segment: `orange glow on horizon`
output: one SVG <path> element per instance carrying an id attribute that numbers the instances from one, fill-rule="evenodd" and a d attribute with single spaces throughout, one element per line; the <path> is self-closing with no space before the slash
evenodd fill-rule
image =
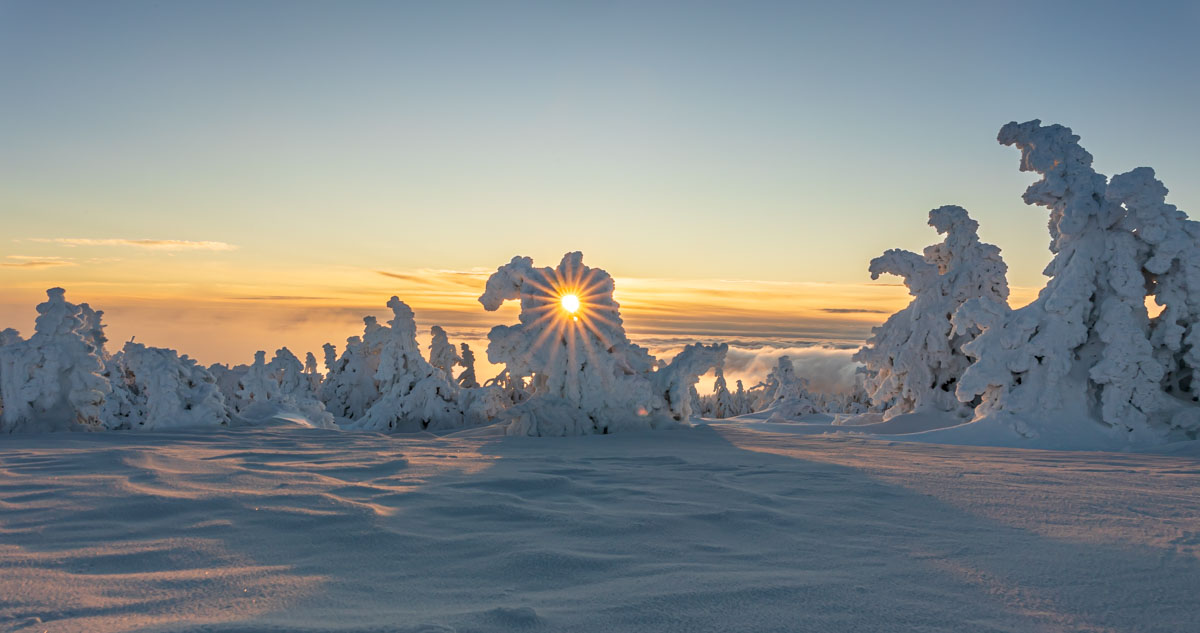
<path id="1" fill-rule="evenodd" d="M 241 265 L 199 253 L 85 262 L 73 266 L 1 267 L 0 282 L 7 290 L 0 299 L 0 328 L 12 326 L 28 337 L 46 288 L 64 286 L 69 301 L 102 309 L 112 352 L 133 336 L 146 345 L 174 348 L 204 363 L 248 363 L 257 349 L 272 352 L 285 345 L 302 357 L 309 350 L 321 358 L 320 346 L 328 341 L 341 348 L 348 336 L 361 335 L 364 315 L 391 318 L 385 304 L 394 293 L 414 308 L 422 336 L 432 324 L 445 326 L 453 339 L 467 341 L 478 353 L 486 349 L 486 332 L 494 325 L 516 322 L 519 307 L 512 301 L 493 314 L 482 310 L 477 300 L 492 269 L 452 270 L 427 269 L 392 271 L 340 265 L 283 266 Z M 707 342 L 757 339 L 823 341 L 851 344 L 865 340 L 872 328 L 911 300 L 904 286 L 894 283 L 830 283 L 747 280 L 620 277 L 613 283 L 624 327 L 635 342 L 672 338 Z M 558 315 L 560 324 L 591 332 L 601 320 L 615 322 L 617 314 L 596 304 L 596 280 L 572 273 L 543 289 L 546 315 Z M 1031 300 L 1038 289 L 1013 287 L 1012 306 L 1017 307 Z M 562 299 L 571 294 L 580 306 L 572 313 Z M 481 376 L 486 354 L 479 353 Z"/>

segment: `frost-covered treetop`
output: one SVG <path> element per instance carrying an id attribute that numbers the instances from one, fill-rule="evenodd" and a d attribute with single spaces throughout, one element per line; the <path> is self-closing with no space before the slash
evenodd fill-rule
<path id="1" fill-rule="evenodd" d="M 1016 146 L 1021 152 L 1020 170 L 1042 174 L 1042 179 L 1029 186 L 1022 198 L 1027 204 L 1043 206 L 1051 210 L 1049 229 L 1052 237 L 1051 250 L 1057 253 L 1060 247 L 1059 240 L 1064 235 L 1075 235 L 1083 231 L 1089 219 L 1095 218 L 1103 229 L 1120 218 L 1121 211 L 1117 205 L 1104 202 L 1106 178 L 1092 169 L 1093 156 L 1079 145 L 1080 137 L 1072 133 L 1071 129 L 1057 124 L 1042 127 L 1040 119 L 1022 123 L 1011 122 L 1003 126 L 998 135 L 1000 144 Z"/>
<path id="2" fill-rule="evenodd" d="M 410 307 L 396 296 L 392 296 L 386 304 L 393 312 L 393 318 L 389 320 L 389 324 L 394 331 L 394 336 L 407 338 L 410 334 L 414 338 L 416 334 L 415 317 L 414 313 Z M 368 323 L 368 330 L 372 329 Z"/>

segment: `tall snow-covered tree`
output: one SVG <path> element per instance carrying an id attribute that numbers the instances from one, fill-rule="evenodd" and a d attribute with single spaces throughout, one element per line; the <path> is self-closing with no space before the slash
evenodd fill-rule
<path id="1" fill-rule="evenodd" d="M 969 417 L 976 401 L 960 402 L 955 393 L 958 381 L 972 361 L 960 349 L 979 332 L 971 327 L 955 333 L 951 318 L 963 302 L 983 297 L 999 305 L 1006 305 L 1008 294 L 1005 265 L 997 247 L 981 242 L 977 234 L 978 224 L 959 206 L 944 206 L 929 211 L 929 224 L 946 237 L 942 242 L 927 247 L 922 255 L 898 249 L 890 250 L 870 262 L 872 280 L 886 273 L 901 277 L 913 298 L 909 305 L 893 315 L 882 325 L 873 329 L 872 336 L 853 358 L 862 364 L 863 384 L 876 410 L 883 412 L 885 420 L 900 414 L 920 411 L 941 411 Z"/>
<path id="2" fill-rule="evenodd" d="M 1161 206 L 1165 190 L 1147 180 L 1145 171 L 1117 179 L 1111 196 L 1106 178 L 1092 169 L 1092 158 L 1069 128 L 1058 125 L 1043 126 L 1036 120 L 1023 123 L 1009 123 L 1001 129 L 998 140 L 1021 150 L 1021 170 L 1039 173 L 1043 177 L 1028 188 L 1023 200 L 1049 209 L 1050 249 L 1054 256 L 1044 273 L 1051 278 L 1034 302 L 1015 311 L 986 297 L 965 303 L 954 317 L 957 332 L 982 331 L 962 349 L 974 359 L 956 388 L 960 400 L 982 399 L 976 417 L 1001 416 L 1020 434 L 1035 438 L 1042 426 L 1064 418 L 1092 418 L 1101 421 L 1113 436 L 1133 440 L 1154 440 L 1175 432 L 1197 432 L 1196 407 L 1169 395 L 1163 383 L 1171 380 L 1163 359 L 1176 338 L 1164 335 L 1157 350 L 1146 306 L 1147 286 L 1155 287 L 1157 271 L 1167 276 L 1163 300 L 1182 308 L 1188 302 L 1170 298 L 1176 281 L 1170 271 L 1184 271 L 1188 265 L 1178 252 L 1196 247 L 1169 240 L 1164 227 L 1172 224 L 1191 240 L 1191 230 L 1176 211 Z M 1165 335 L 1173 317 L 1160 320 Z"/>

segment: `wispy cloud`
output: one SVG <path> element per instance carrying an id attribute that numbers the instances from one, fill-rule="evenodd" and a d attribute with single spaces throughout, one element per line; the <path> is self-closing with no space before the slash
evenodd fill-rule
<path id="1" fill-rule="evenodd" d="M 855 308 L 820 308 L 820 311 L 833 314 L 889 314 L 893 312 L 889 310 L 879 309 Z"/>
<path id="2" fill-rule="evenodd" d="M 456 271 L 446 270 L 421 270 L 413 273 L 376 270 L 375 273 L 391 279 L 431 286 L 441 286 L 452 285 L 475 288 L 480 288 L 481 293 L 489 273 L 483 272 Z"/>
<path id="3" fill-rule="evenodd" d="M 326 299 L 325 297 L 315 296 L 291 295 L 264 295 L 260 296 L 234 296 L 229 298 L 236 301 L 281 301 L 285 302 L 298 301 L 322 301 Z"/>
<path id="4" fill-rule="evenodd" d="M 72 266 L 76 264 L 68 259 L 57 257 L 29 256 L 18 255 L 9 255 L 5 258 L 12 261 L 0 262 L 0 267 L 13 268 L 25 268 L 29 269 L 68 266 Z"/>
<path id="5" fill-rule="evenodd" d="M 70 247 L 87 246 L 103 246 L 132 247 L 152 250 L 169 251 L 225 251 L 236 250 L 236 246 L 224 242 L 214 241 L 170 240 L 113 238 L 31 238 L 31 242 L 52 243 Z"/>

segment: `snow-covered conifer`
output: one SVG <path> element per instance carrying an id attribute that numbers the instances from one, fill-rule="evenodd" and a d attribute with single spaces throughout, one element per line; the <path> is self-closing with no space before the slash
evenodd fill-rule
<path id="1" fill-rule="evenodd" d="M 713 390 L 713 397 L 712 416 L 719 419 L 730 417 L 735 414 L 734 411 L 735 407 L 733 395 L 729 392 L 722 366 L 715 369 L 715 378 Z"/>
<path id="2" fill-rule="evenodd" d="M 104 375 L 104 351 L 95 345 L 104 341 L 98 313 L 67 302 L 63 288 L 47 289 L 48 301 L 38 305 L 34 333 L 28 340 L 12 342 L 0 348 L 0 398 L 4 403 L 0 430 L 50 430 L 76 428 L 103 429 L 102 411 L 110 386 Z"/>
<path id="3" fill-rule="evenodd" d="M 201 426 L 220 426 L 228 423 L 229 417 L 224 398 L 212 374 L 185 355 L 180 357 L 175 350 L 149 347 L 130 341 L 112 358 L 112 398 L 106 404 L 106 427 L 115 429 L 153 430 L 167 428 Z"/>
<path id="4" fill-rule="evenodd" d="M 453 367 L 462 362 L 454 345 L 449 342 L 447 334 L 443 328 L 435 325 L 431 329 L 432 341 L 430 347 L 430 353 L 429 360 L 430 364 L 442 371 L 448 380 L 453 380 Z"/>
<path id="5" fill-rule="evenodd" d="M 466 342 L 461 343 L 461 351 L 460 362 L 464 369 L 456 380 L 460 387 L 467 389 L 479 388 L 480 385 L 476 376 L 475 367 L 475 355 Z"/>
<path id="6" fill-rule="evenodd" d="M 926 248 L 923 255 L 893 248 L 870 262 L 872 280 L 886 273 L 901 277 L 913 298 L 910 304 L 873 330 L 872 336 L 853 358 L 863 364 L 864 385 L 875 407 L 887 419 L 899 414 L 930 410 L 953 413 L 968 418 L 975 402 L 960 403 L 955 394 L 956 384 L 971 361 L 960 349 L 978 333 L 974 328 L 955 333 L 950 319 L 958 307 L 967 300 L 983 297 L 1002 305 L 1007 302 L 1006 266 L 997 247 L 980 241 L 977 233 L 978 225 L 960 206 L 944 206 L 930 211 L 929 224 L 946 237 L 944 241 Z"/>
<path id="7" fill-rule="evenodd" d="M 770 411 L 774 417 L 795 418 L 819 412 L 818 407 L 809 391 L 807 381 L 796 374 L 794 363 L 788 355 L 778 358 L 776 367 L 771 370 L 763 383 L 755 386 L 762 389 L 755 411 Z"/>
<path id="8" fill-rule="evenodd" d="M 1034 302 L 1016 311 L 983 298 L 965 303 L 954 318 L 957 332 L 979 329 L 983 333 L 962 348 L 974 361 L 958 384 L 960 400 L 982 399 L 976 417 L 1005 415 L 1015 430 L 1028 438 L 1039 435 L 1039 426 L 1064 417 L 1089 417 L 1102 421 L 1114 437 L 1132 440 L 1160 439 L 1174 429 L 1197 429 L 1196 408 L 1168 396 L 1163 384 L 1170 381 L 1170 363 L 1163 362 L 1174 336 L 1155 338 L 1145 304 L 1148 280 L 1153 285 L 1159 272 L 1167 274 L 1164 300 L 1181 308 L 1186 301 L 1171 300 L 1172 270 L 1183 271 L 1188 265 L 1177 254 L 1190 248 L 1170 239 L 1163 227 L 1171 224 L 1187 242 L 1191 230 L 1176 209 L 1163 207 L 1164 190 L 1146 170 L 1115 179 L 1112 195 L 1105 177 L 1092 169 L 1092 158 L 1069 128 L 1058 125 L 1044 126 L 1038 121 L 1005 124 L 998 141 L 1021 149 L 1021 170 L 1037 172 L 1043 177 L 1025 191 L 1024 201 L 1049 208 L 1052 260 L 1044 272 L 1051 278 Z M 1158 322 L 1166 332 L 1173 316 Z"/>
<path id="9" fill-rule="evenodd" d="M 321 388 L 321 398 L 327 410 L 339 419 L 356 420 L 365 415 L 366 411 L 380 396 L 375 380 L 375 374 L 378 368 L 379 358 L 357 335 L 348 338 L 343 352 L 331 366 L 327 365 L 328 371 Z M 333 352 L 333 345 L 325 344 L 327 364 Z M 372 323 L 373 320 L 363 319 L 368 325 Z"/>
<path id="10" fill-rule="evenodd" d="M 1150 293 L 1162 310 L 1151 322 L 1150 339 L 1155 355 L 1164 371 L 1163 385 L 1167 393 L 1190 402 L 1200 401 L 1200 222 L 1189 220 L 1183 212 L 1165 201 L 1167 190 L 1150 168 L 1140 167 L 1129 172 L 1113 176 L 1105 193 L 1105 198 L 1126 208 L 1125 228 L 1131 230 L 1147 251 L 1143 270 Z"/>
<path id="11" fill-rule="evenodd" d="M 377 339 L 381 345 L 374 380 L 380 395 L 353 424 L 353 428 L 378 430 L 418 431 L 425 429 L 444 429 L 462 427 L 466 422 L 464 412 L 458 400 L 458 389 L 443 370 L 433 366 L 421 356 L 417 342 L 414 314 L 410 308 L 395 296 L 388 303 L 394 314 L 387 327 L 380 326 L 372 333 L 369 323 L 364 339 Z"/>

